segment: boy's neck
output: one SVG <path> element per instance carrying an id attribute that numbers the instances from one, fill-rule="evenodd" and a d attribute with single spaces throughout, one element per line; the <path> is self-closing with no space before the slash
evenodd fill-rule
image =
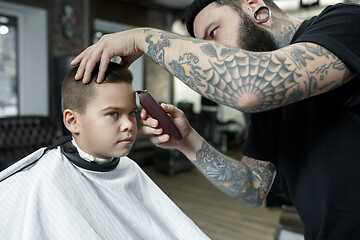
<path id="1" fill-rule="evenodd" d="M 114 157 L 108 159 L 98 158 L 91 155 L 83 151 L 77 144 L 74 138 L 72 140 L 72 144 L 76 147 L 81 158 L 89 162 L 96 162 L 98 164 L 107 164 L 113 161 Z"/>

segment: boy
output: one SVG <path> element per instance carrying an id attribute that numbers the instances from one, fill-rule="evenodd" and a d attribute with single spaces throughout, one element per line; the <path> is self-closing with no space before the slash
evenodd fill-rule
<path id="1" fill-rule="evenodd" d="M 72 69 L 65 78 L 62 90 L 62 100 L 63 120 L 66 127 L 71 133 L 73 139 L 66 140 L 57 147 L 44 152 L 44 148 L 36 151 L 0 173 L 0 239 L 157 239 L 207 239 L 209 238 L 156 186 L 135 163 L 126 156 L 135 140 L 137 131 L 135 117 L 137 109 L 131 71 L 112 62 L 106 73 L 105 84 L 95 84 L 98 70 L 93 73 L 93 81 L 86 85 L 74 79 L 77 68 Z"/>

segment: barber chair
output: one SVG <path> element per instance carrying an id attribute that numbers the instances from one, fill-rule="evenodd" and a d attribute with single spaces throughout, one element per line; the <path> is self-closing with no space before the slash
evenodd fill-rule
<path id="1" fill-rule="evenodd" d="M 0 171 L 33 152 L 42 147 L 46 147 L 52 145 L 57 139 L 63 135 L 63 127 L 61 119 L 42 116 L 18 116 L 16 117 L 12 117 L 0 118 Z"/>

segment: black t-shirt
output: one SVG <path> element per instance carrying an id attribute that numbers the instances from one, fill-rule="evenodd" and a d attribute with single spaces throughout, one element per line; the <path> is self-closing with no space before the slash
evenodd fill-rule
<path id="1" fill-rule="evenodd" d="M 293 39 L 292 43 L 303 42 L 312 42 L 322 46 L 329 50 L 344 62 L 350 70 L 358 76 L 339 88 L 323 94 L 276 109 L 252 114 L 248 139 L 243 149 L 243 154 L 260 160 L 273 162 L 277 170 L 277 176 L 282 190 L 292 201 L 305 225 L 305 239 L 360 239 L 360 77 L 360 6 L 353 4 L 338 4 L 326 8 L 321 14 L 306 21 L 302 24 Z"/>

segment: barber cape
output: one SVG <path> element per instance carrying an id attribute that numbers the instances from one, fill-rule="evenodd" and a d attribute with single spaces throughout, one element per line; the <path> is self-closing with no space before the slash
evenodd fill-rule
<path id="1" fill-rule="evenodd" d="M 72 239 L 80 240 L 85 239 L 132 239 L 141 240 L 154 239 L 158 240 L 165 239 L 188 239 L 209 239 L 154 183 L 140 168 L 137 164 L 127 157 L 122 157 L 115 169 L 107 172 L 100 172 L 83 169 L 75 165 L 66 158 L 58 147 L 49 151 L 39 159 L 45 149 L 40 149 L 0 172 L 0 239 L 53 239 L 65 240 Z"/>

